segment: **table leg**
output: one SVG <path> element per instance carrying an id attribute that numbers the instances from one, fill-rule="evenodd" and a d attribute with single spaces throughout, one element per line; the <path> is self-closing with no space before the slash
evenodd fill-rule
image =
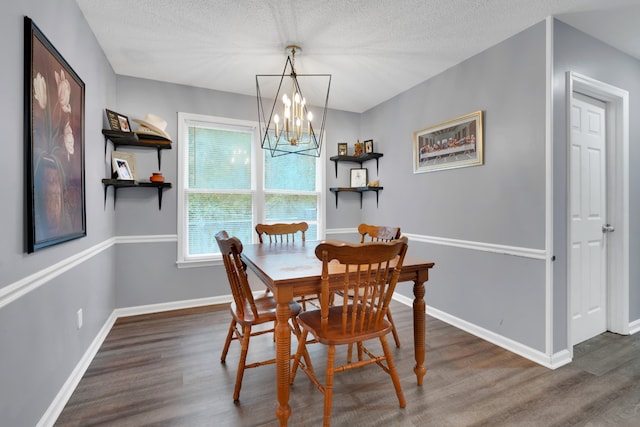
<path id="1" fill-rule="evenodd" d="M 417 278 L 414 281 L 414 285 L 413 289 L 414 295 L 413 309 L 414 337 L 414 349 L 416 364 L 414 368 L 414 372 L 417 378 L 417 385 L 422 386 L 424 377 L 426 373 L 426 367 L 424 366 L 425 356 L 426 330 L 426 313 L 424 297 L 425 295 L 425 289 L 424 284 L 427 279 L 427 272 L 420 271 Z"/>
<path id="2" fill-rule="evenodd" d="M 290 315 L 289 300 L 285 302 L 278 301 L 276 312 L 276 325 L 275 329 L 276 339 L 277 394 L 279 406 L 276 410 L 276 417 L 280 420 L 280 426 L 286 426 L 291 413 L 291 409 L 289 405 L 290 386 L 289 382 L 290 374 L 290 347 L 291 333 L 288 322 Z"/>

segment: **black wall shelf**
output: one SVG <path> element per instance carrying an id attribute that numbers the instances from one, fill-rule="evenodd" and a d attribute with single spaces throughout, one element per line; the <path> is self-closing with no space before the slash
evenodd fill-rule
<path id="1" fill-rule="evenodd" d="M 334 162 L 335 168 L 336 177 L 337 179 L 338 163 L 341 162 L 347 162 L 358 163 L 361 167 L 364 162 L 375 159 L 376 161 L 376 173 L 378 173 L 378 159 L 384 155 L 381 153 L 369 153 L 363 155 L 357 156 L 339 155 L 330 157 L 330 160 Z"/>
<path id="2" fill-rule="evenodd" d="M 154 143 L 152 142 L 144 142 L 139 140 L 135 133 L 113 131 L 104 129 L 102 131 L 105 138 L 105 157 L 107 152 L 107 141 L 110 140 L 114 146 L 114 150 L 117 150 L 119 146 L 129 146 L 149 148 L 154 148 L 157 150 L 158 168 L 161 169 L 161 150 L 170 149 L 172 148 L 171 143 L 163 142 Z"/>
<path id="3" fill-rule="evenodd" d="M 171 188 L 173 184 L 165 182 L 143 182 L 131 180 L 111 179 L 105 179 L 101 179 L 104 187 L 104 203 L 106 208 L 107 189 L 111 186 L 114 188 L 114 208 L 115 210 L 117 191 L 120 188 L 130 188 L 134 187 L 139 188 L 157 188 L 158 192 L 159 210 L 161 210 L 162 202 L 163 190 Z"/>
<path id="4" fill-rule="evenodd" d="M 336 209 L 338 206 L 338 193 L 343 192 L 354 192 L 360 194 L 360 207 L 362 210 L 362 201 L 364 192 L 373 191 L 376 193 L 376 205 L 378 206 L 379 191 L 383 189 L 383 187 L 367 186 L 369 187 L 334 187 L 329 190 L 335 194 L 336 204 Z"/>

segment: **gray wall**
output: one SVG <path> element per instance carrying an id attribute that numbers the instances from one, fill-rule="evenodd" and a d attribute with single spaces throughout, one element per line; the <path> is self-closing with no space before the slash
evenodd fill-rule
<path id="1" fill-rule="evenodd" d="M 3 130 L 3 149 L 0 158 L 0 192 L 2 199 L 0 238 L 0 426 L 34 426 L 52 401 L 115 307 L 115 296 L 113 286 L 113 248 L 107 248 L 85 258 L 77 265 L 67 265 L 71 256 L 82 256 L 94 246 L 109 240 L 114 235 L 114 216 L 111 210 L 104 210 L 101 183 L 104 167 L 103 143 L 101 132 L 105 106 L 115 104 L 115 76 L 74 0 L 23 0 L 3 3 L 0 19 L 0 50 L 3 60 L 0 69 L 0 126 Z M 86 139 L 85 143 L 87 236 L 31 254 L 26 253 L 23 235 L 26 213 L 24 207 L 23 80 L 23 19 L 25 15 L 30 16 L 86 84 Z M 33 288 L 27 294 L 8 303 L 10 292 L 16 288 Z M 69 270 L 60 274 L 43 271 L 62 262 Z M 79 331 L 76 326 L 76 311 L 81 308 L 84 312 L 84 326 Z M 35 275 L 44 273 L 43 284 Z"/>
<path id="2" fill-rule="evenodd" d="M 384 153 L 380 168 L 381 183 L 384 187 L 379 208 L 363 210 L 363 220 L 367 222 L 399 225 L 404 233 L 537 250 L 545 249 L 545 28 L 544 21 L 363 114 L 362 126 Z M 436 262 L 427 287 L 427 301 L 429 306 L 541 351 L 545 351 L 545 298 L 544 261 L 412 241 L 410 253 Z M 412 162 L 413 131 L 479 110 L 484 112 L 485 165 L 413 175 Z M 400 287 L 398 292 L 410 296 L 410 288 Z"/>
<path id="3" fill-rule="evenodd" d="M 125 307 L 229 294 L 224 267 L 177 268 L 177 250 L 175 242 L 160 243 L 130 243 L 119 246 L 116 265 L 117 307 Z M 162 171 L 168 181 L 176 184 L 177 172 L 177 113 L 182 112 L 225 117 L 242 120 L 257 120 L 256 101 L 254 97 L 122 76 L 117 77 L 117 111 L 132 118 L 143 118 L 148 112 L 158 115 L 168 121 L 167 131 L 174 139 L 174 149 L 162 151 Z M 174 188 L 164 193 L 162 210 L 158 210 L 157 192 L 153 191 L 119 191 L 117 195 L 116 212 L 116 235 L 121 236 L 171 235 L 177 234 L 177 184 Z M 337 153 L 337 142 L 343 138 L 354 141 L 358 138 L 359 114 L 331 110 L 328 114 L 324 152 L 328 158 Z M 341 212 L 335 211 L 333 195 L 329 192 L 327 204 L 327 228 L 352 227 L 359 222 L 360 209 L 354 209 L 355 199 L 340 201 Z M 126 147 L 120 149 L 136 153 L 136 164 L 141 177 L 146 177 L 157 170 L 156 152 Z M 334 183 L 335 173 L 333 161 L 326 164 L 327 186 L 347 185 Z M 107 209 L 113 209 L 113 198 L 110 192 L 107 202 Z"/>
<path id="4" fill-rule="evenodd" d="M 566 307 L 567 283 L 566 252 L 567 184 L 566 175 L 567 153 L 566 128 L 567 124 L 566 109 L 567 96 L 565 87 L 566 71 L 572 71 L 595 79 L 628 91 L 630 108 L 629 151 L 630 176 L 629 181 L 629 235 L 630 282 L 629 284 L 629 321 L 640 319 L 640 267 L 637 262 L 640 256 L 640 170 L 635 166 L 640 160 L 640 123 L 637 119 L 640 109 L 640 61 L 633 58 L 591 37 L 560 21 L 555 20 L 554 25 L 554 153 L 554 251 L 558 259 L 554 265 L 554 319 L 554 349 L 566 348 Z"/>

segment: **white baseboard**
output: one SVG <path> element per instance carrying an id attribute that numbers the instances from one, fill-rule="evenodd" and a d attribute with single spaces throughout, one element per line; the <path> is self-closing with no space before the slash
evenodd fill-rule
<path id="1" fill-rule="evenodd" d="M 222 296 L 171 302 L 116 309 L 114 310 L 96 336 L 47 410 L 39 421 L 36 427 L 52 427 L 61 413 L 102 344 L 118 318 L 123 317 L 188 308 L 229 303 L 232 299 L 231 294 Z"/>
<path id="2" fill-rule="evenodd" d="M 213 305 L 229 303 L 233 300 L 231 295 L 222 295 L 224 296 L 211 297 L 162 303 L 123 308 L 115 309 L 114 312 L 117 318 L 138 315 L 156 313 L 167 311 Z"/>
<path id="3" fill-rule="evenodd" d="M 231 302 L 231 295 L 221 296 L 187 300 L 115 309 L 109 317 L 45 413 L 38 423 L 36 427 L 49 427 L 53 426 L 99 349 L 106 337 L 118 318 L 146 314 L 211 305 L 225 304 Z M 463 330 L 548 368 L 555 369 L 571 362 L 569 351 L 564 350 L 550 357 L 536 350 L 477 326 L 427 305 L 427 314 L 453 326 Z M 396 293 L 393 299 L 409 307 L 413 307 L 413 299 Z M 640 320 L 633 323 L 634 334 L 640 327 Z M 255 294 L 259 294 L 264 291 L 256 291 Z"/>
<path id="4" fill-rule="evenodd" d="M 449 314 L 427 305 L 426 310 L 427 314 L 453 326 L 465 331 L 534 362 L 551 369 L 555 369 L 571 362 L 568 351 L 566 350 L 551 356 L 495 333 Z M 409 307 L 413 307 L 413 299 L 405 296 L 394 293 L 393 299 Z"/>
<path id="5" fill-rule="evenodd" d="M 109 317 L 92 342 L 53 401 L 37 424 L 37 427 L 48 427 L 53 426 L 83 376 L 115 322 L 117 318 L 114 311 Z"/>

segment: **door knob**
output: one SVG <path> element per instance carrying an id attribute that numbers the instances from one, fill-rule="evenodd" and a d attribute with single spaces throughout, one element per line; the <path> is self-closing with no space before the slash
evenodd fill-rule
<path id="1" fill-rule="evenodd" d="M 615 230 L 615 229 L 612 225 L 608 224 L 606 224 L 602 226 L 602 232 L 605 233 L 610 232 L 614 232 Z"/>

